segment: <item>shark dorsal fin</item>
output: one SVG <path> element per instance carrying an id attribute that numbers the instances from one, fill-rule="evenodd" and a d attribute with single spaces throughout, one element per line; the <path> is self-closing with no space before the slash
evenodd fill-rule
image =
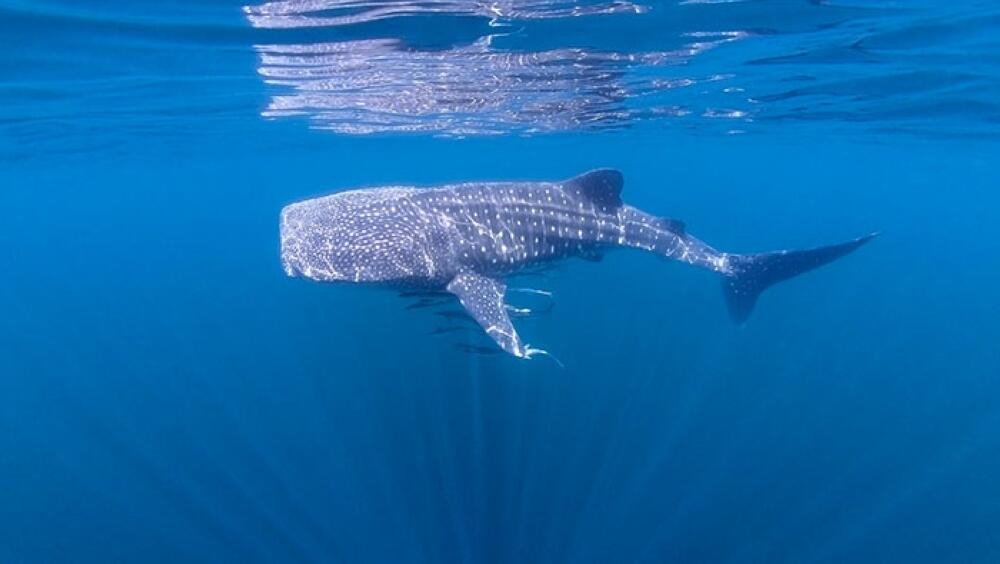
<path id="1" fill-rule="evenodd" d="M 612 169 L 596 169 L 568 180 L 563 184 L 567 189 L 576 193 L 581 197 L 591 201 L 600 206 L 611 208 L 616 208 L 622 205 L 621 194 L 623 183 L 623 176 L 620 171 Z"/>
<path id="2" fill-rule="evenodd" d="M 664 228 L 678 236 L 683 237 L 686 235 L 686 226 L 684 222 L 678 219 L 661 217 L 657 219 L 660 225 Z"/>

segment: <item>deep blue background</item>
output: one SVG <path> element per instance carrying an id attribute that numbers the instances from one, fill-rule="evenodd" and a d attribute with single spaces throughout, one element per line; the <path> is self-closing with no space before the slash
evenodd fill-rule
<path id="1" fill-rule="evenodd" d="M 669 126 L 524 138 L 343 137 L 307 130 L 303 122 L 259 119 L 267 91 L 254 74 L 253 38 L 232 6 L 172 8 L 178 13 L 205 11 L 214 33 L 170 27 L 171 10 L 159 14 L 166 38 L 151 39 L 146 61 L 133 49 L 119 59 L 179 80 L 150 80 L 150 99 L 113 77 L 88 82 L 88 58 L 112 61 L 108 42 L 142 43 L 152 32 L 117 22 L 93 51 L 73 51 L 79 38 L 101 37 L 89 16 L 38 14 L 14 1 L 2 33 L 13 40 L 1 65 L 21 69 L 3 84 L 3 128 L 0 211 L 0 562 L 994 562 L 1000 560 L 1000 270 L 995 229 L 998 146 L 976 113 L 977 135 L 910 135 L 828 123 L 775 125 L 735 137 Z M 487 179 L 559 179 L 599 166 L 618 167 L 626 174 L 625 201 L 685 221 L 691 232 L 725 251 L 741 252 L 823 244 L 882 229 L 884 236 L 850 257 L 769 291 L 745 328 L 729 324 L 715 276 L 639 253 L 610 254 L 602 263 L 573 262 L 538 283 L 558 296 L 552 315 L 519 323 L 525 340 L 553 351 L 567 365 L 463 354 L 429 332 L 440 324 L 431 313 L 405 311 L 406 302 L 383 290 L 319 285 L 285 278 L 278 263 L 277 213 L 289 201 L 353 186 Z M 78 56 L 80 77 L 50 65 Z M 96 92 L 110 84 L 120 101 Z"/>

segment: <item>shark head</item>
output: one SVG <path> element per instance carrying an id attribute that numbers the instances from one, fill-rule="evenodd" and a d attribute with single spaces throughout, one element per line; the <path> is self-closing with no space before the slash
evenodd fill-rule
<path id="1" fill-rule="evenodd" d="M 333 230 L 320 228 L 313 210 L 309 210 L 309 201 L 288 205 L 281 211 L 280 232 L 280 248 L 282 268 L 289 277 L 300 277 L 324 282 L 347 281 L 346 269 L 337 269 L 331 262 L 336 250 L 334 244 L 337 240 L 347 242 Z"/>
<path id="2" fill-rule="evenodd" d="M 407 214 L 403 200 L 407 193 L 402 190 L 373 192 L 367 191 L 350 191 L 291 204 L 282 210 L 280 223 L 281 261 L 286 275 L 324 282 L 356 282 L 385 283 L 427 274 L 416 248 L 419 220 Z"/>

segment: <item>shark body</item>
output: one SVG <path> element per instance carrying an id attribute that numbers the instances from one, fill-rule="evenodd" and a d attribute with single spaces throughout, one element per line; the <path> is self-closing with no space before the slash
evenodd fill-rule
<path id="1" fill-rule="evenodd" d="M 282 210 L 280 226 L 282 264 L 287 275 L 320 281 L 377 284 L 402 290 L 449 291 L 502 350 L 522 359 L 546 352 L 523 343 L 511 321 L 505 301 L 506 279 L 523 271 L 573 257 L 597 261 L 605 251 L 617 248 L 638 249 L 714 271 L 722 276 L 724 292 L 731 315 L 738 323 L 746 320 L 759 294 L 768 286 L 844 256 L 872 238 L 874 234 L 832 246 L 806 250 L 744 255 L 721 252 L 687 233 L 682 221 L 655 216 L 622 202 L 623 176 L 616 170 L 600 169 L 560 182 L 474 182 L 430 188 L 390 187 L 353 190 L 291 204 Z"/>

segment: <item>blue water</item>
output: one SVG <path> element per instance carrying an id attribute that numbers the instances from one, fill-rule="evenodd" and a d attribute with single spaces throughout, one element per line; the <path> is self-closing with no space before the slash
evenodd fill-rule
<path id="1" fill-rule="evenodd" d="M 1000 562 L 1000 274 L 996 228 L 1000 180 L 1000 7 L 977 1 L 570 2 L 562 1 L 292 2 L 245 6 L 236 1 L 4 0 L 0 2 L 0 543 L 0 562 L 497 562 Z M 517 322 L 524 339 L 552 351 L 563 363 L 463 352 L 455 344 L 491 345 L 475 332 L 431 336 L 443 321 L 389 292 L 286 278 L 278 259 L 277 212 L 289 202 L 350 187 L 477 180 L 562 179 L 599 166 L 623 170 L 627 203 L 685 221 L 691 233 L 726 251 L 746 252 L 827 244 L 879 229 L 884 236 L 849 257 L 769 290 L 744 328 L 729 323 L 715 275 L 637 252 L 611 254 L 601 263 L 575 261 L 530 282 L 556 294 L 552 314 Z"/>

